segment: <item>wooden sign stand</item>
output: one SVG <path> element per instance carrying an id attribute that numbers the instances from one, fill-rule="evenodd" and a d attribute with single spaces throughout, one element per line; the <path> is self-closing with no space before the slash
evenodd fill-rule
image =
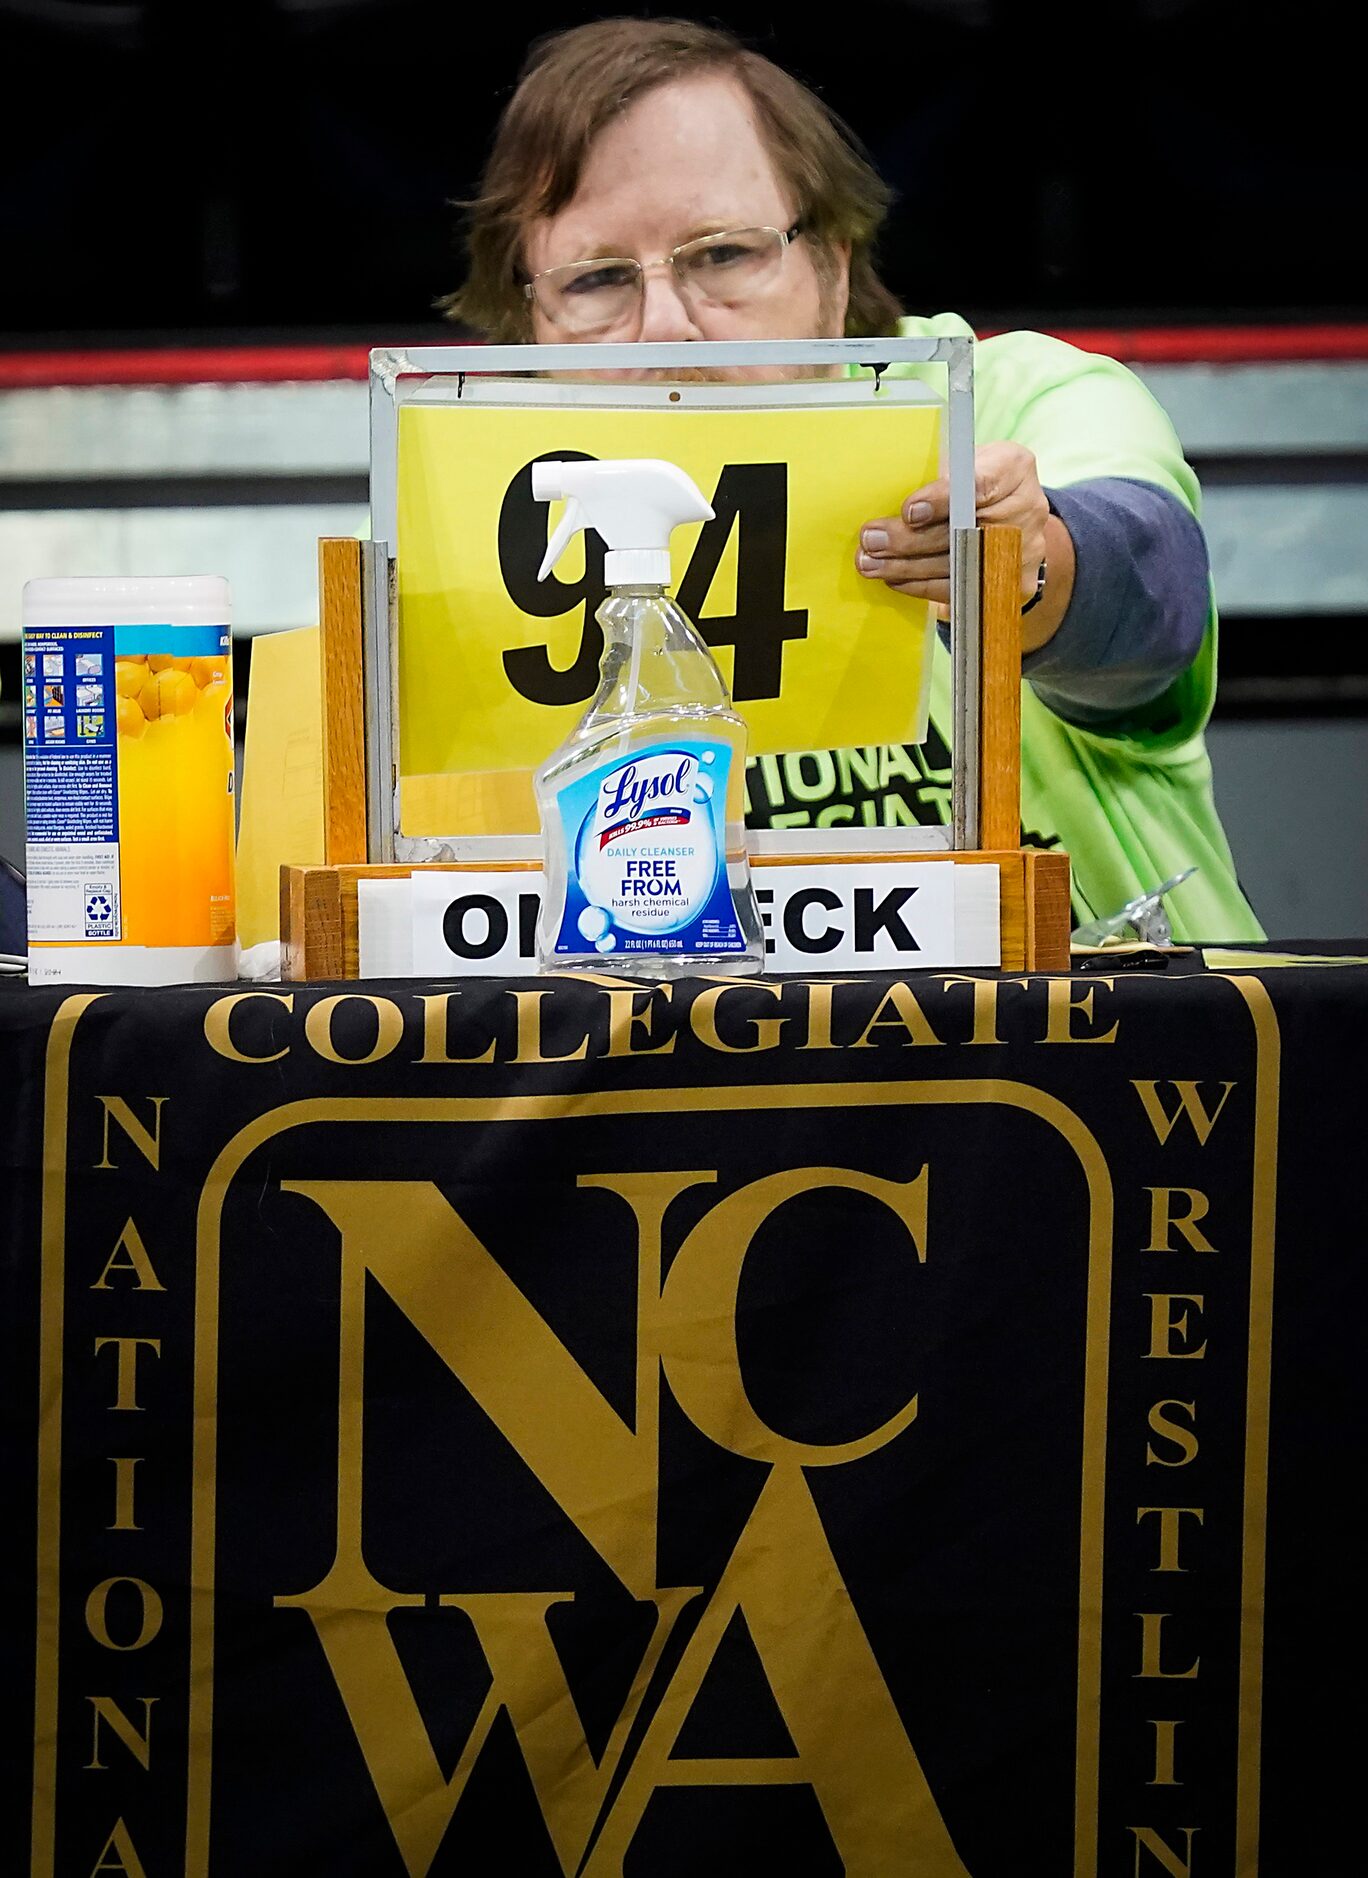
<path id="1" fill-rule="evenodd" d="M 360 878 L 403 877 L 415 872 L 413 864 L 370 864 L 367 837 L 361 544 L 353 538 L 320 539 L 320 652 L 323 741 L 324 865 L 281 867 L 282 978 L 295 982 L 359 977 L 357 883 Z M 1000 881 L 1001 968 L 1016 971 L 1065 971 L 1069 965 L 1070 872 L 1067 854 L 1020 846 L 1020 547 L 1018 530 L 991 526 L 982 529 L 981 682 L 979 701 L 979 847 L 911 856 L 948 865 L 996 865 Z M 849 847 L 808 857 L 812 861 L 885 861 L 910 857 L 863 853 Z M 424 863 L 445 872 L 491 863 Z M 508 862 L 509 869 L 531 870 L 537 864 Z M 761 869 L 776 857 L 758 856 L 754 864 Z"/>

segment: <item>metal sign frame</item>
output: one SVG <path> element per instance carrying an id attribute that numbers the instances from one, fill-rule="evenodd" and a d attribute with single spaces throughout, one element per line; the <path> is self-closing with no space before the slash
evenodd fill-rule
<path id="1" fill-rule="evenodd" d="M 530 857 L 538 848 L 536 836 L 405 836 L 400 825 L 397 584 L 398 412 L 440 376 L 462 381 L 477 374 L 504 377 L 649 369 L 862 367 L 878 375 L 893 364 L 936 363 L 947 368 L 947 443 L 951 556 L 952 751 L 951 850 L 974 849 L 980 844 L 979 713 L 981 678 L 982 534 L 975 524 L 972 336 L 951 337 L 579 345 L 457 345 L 370 352 L 370 540 L 362 543 L 362 605 L 368 860 L 381 863 Z M 860 830 L 836 828 L 819 831 L 826 851 L 857 842 L 867 852 L 874 834 L 892 852 L 928 846 L 925 829 Z M 756 404 L 774 401 L 776 386 L 756 383 Z"/>

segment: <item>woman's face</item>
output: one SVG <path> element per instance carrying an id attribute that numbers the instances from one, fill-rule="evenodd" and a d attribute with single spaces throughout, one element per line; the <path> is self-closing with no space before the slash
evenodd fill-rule
<path id="1" fill-rule="evenodd" d="M 571 330 L 532 300 L 533 338 L 537 343 L 836 338 L 843 333 L 849 281 L 847 257 L 837 252 L 820 271 L 811 243 L 801 234 L 787 245 L 759 288 L 715 301 L 680 279 L 667 260 L 672 251 L 703 236 L 752 228 L 791 229 L 798 207 L 776 174 L 743 89 L 727 76 L 705 75 L 658 87 L 639 98 L 601 133 L 590 148 L 575 196 L 560 211 L 533 224 L 525 244 L 524 261 L 529 276 L 566 264 L 610 257 L 638 261 L 645 269 L 641 292 L 611 329 L 586 333 Z"/>

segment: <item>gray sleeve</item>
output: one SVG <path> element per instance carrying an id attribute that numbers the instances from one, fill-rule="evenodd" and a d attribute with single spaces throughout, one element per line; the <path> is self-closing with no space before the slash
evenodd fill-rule
<path id="1" fill-rule="evenodd" d="M 1076 572 L 1069 608 L 1048 644 L 1023 658 L 1023 673 L 1043 702 L 1065 720 L 1089 728 L 1153 702 L 1189 665 L 1201 647 L 1209 610 L 1209 560 L 1202 528 L 1185 504 L 1170 492 L 1147 482 L 1125 478 L 1100 478 L 1046 491 L 1052 508 L 1068 529 L 1075 548 Z"/>

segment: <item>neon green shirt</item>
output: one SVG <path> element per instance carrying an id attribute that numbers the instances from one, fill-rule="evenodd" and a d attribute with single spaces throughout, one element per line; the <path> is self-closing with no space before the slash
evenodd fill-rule
<path id="1" fill-rule="evenodd" d="M 1188 942 L 1263 938 L 1258 921 L 1239 888 L 1229 847 L 1215 810 L 1204 734 L 1215 692 L 1217 615 L 1210 598 L 1206 633 L 1195 661 L 1151 705 L 1101 726 L 1085 728 L 1066 722 L 1022 683 L 1022 815 L 1032 839 L 1066 848 L 1072 862 L 1074 907 L 1085 916 L 1104 916 L 1191 864 L 1199 871 L 1165 899 L 1175 939 Z M 1199 516 L 1200 490 L 1167 415 L 1136 377 L 1118 362 L 1034 332 L 1012 332 L 978 342 L 975 349 L 975 442 L 1013 441 L 1033 451 L 1042 485 L 1055 488 L 1106 476 L 1136 479 L 1168 490 Z M 933 669 L 930 712 L 937 740 L 947 745 L 951 716 L 949 655 L 938 641 Z M 903 320 L 900 331 L 907 337 L 971 334 L 962 318 L 947 313 Z M 890 374 L 920 376 L 939 389 L 944 371 L 935 365 L 890 367 Z M 906 752 L 901 763 L 931 777 L 925 752 Z M 922 819 L 886 809 L 882 820 Z"/>

